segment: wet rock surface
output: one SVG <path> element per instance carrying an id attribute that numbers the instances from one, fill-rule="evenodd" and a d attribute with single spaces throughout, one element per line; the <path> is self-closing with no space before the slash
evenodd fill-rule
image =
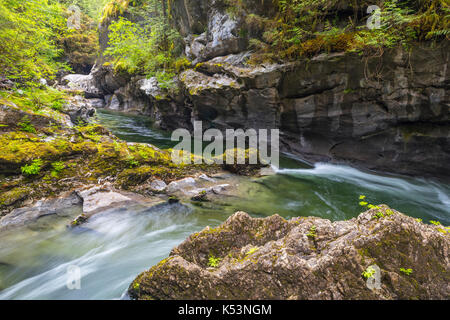
<path id="1" fill-rule="evenodd" d="M 38 224 L 40 219 L 50 216 L 67 217 L 73 216 L 74 214 L 82 212 L 83 200 L 74 192 L 70 192 L 57 198 L 38 201 L 31 206 L 17 209 L 15 209 L 7 215 L 0 219 L 0 231 L 22 226 L 32 226 Z"/>
<path id="2" fill-rule="evenodd" d="M 447 228 L 427 225 L 381 205 L 379 209 L 372 209 L 349 221 L 332 222 L 318 218 L 295 218 L 288 221 L 277 215 L 263 219 L 256 219 L 243 212 L 237 213 L 216 229 L 207 228 L 191 236 L 171 252 L 170 257 L 138 276 L 129 288 L 129 295 L 135 299 L 446 299 L 450 293 L 449 281 L 450 277 L 448 254 L 450 242 Z M 364 277 L 363 273 L 375 264 L 380 273 Z M 383 212 L 383 217 L 377 218 L 377 212 Z M 380 279 L 380 283 L 373 282 L 376 278 Z"/>
<path id="3" fill-rule="evenodd" d="M 115 75 L 107 67 L 97 67 L 93 73 L 97 86 L 105 94 L 107 107 L 117 110 L 148 115 L 163 129 L 192 128 L 193 120 L 203 120 L 205 129 L 216 128 L 223 130 L 230 128 L 279 129 L 281 134 L 281 149 L 311 162 L 336 162 L 381 171 L 413 175 L 438 177 L 450 181 L 450 138 L 449 79 L 448 66 L 450 58 L 448 40 L 435 45 L 425 42 L 413 47 L 410 53 L 401 48 L 386 49 L 381 56 L 362 56 L 350 53 L 321 54 L 310 59 L 289 63 L 249 65 L 248 38 L 260 38 L 262 31 L 247 24 L 245 17 L 254 14 L 271 18 L 279 11 L 272 1 L 245 1 L 238 8 L 230 8 L 225 1 L 176 0 L 171 8 L 176 27 L 184 38 L 186 54 L 193 64 L 193 68 L 177 75 L 178 91 L 172 94 L 159 89 L 154 80 Z M 339 2 L 335 8 L 338 12 L 348 10 L 348 4 Z"/>

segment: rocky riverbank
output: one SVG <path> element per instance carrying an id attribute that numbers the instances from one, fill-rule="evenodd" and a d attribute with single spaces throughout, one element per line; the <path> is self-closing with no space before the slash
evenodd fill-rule
<path id="1" fill-rule="evenodd" d="M 90 121 L 95 112 L 92 101 L 77 95 L 69 95 L 60 111 L 48 110 L 47 115 L 17 105 L 11 100 L 2 100 L 0 106 L 1 133 L 0 140 L 0 229 L 20 225 L 37 220 L 42 216 L 63 211 L 68 202 L 74 206 L 83 205 L 81 219 L 74 220 L 74 226 L 99 210 L 120 202 L 135 200 L 140 197 L 142 201 L 160 202 L 175 197 L 189 201 L 204 201 L 233 187 L 223 170 L 227 169 L 239 174 L 240 168 L 228 168 L 215 165 L 205 165 L 173 164 L 170 150 L 162 150 L 150 144 L 128 143 L 120 140 L 103 127 Z M 252 170 L 245 166 L 245 174 L 256 173 L 259 167 Z"/>
<path id="2" fill-rule="evenodd" d="M 448 69 L 450 55 L 448 41 L 418 43 L 407 49 L 401 46 L 366 55 L 348 52 L 324 53 L 292 62 L 269 62 L 254 64 L 248 62 L 252 55 L 248 48 L 249 37 L 259 38 L 264 29 L 264 24 L 250 23 L 248 17 L 260 17 L 263 21 L 274 17 L 278 9 L 269 0 L 255 6 L 251 1 L 232 9 L 227 1 L 175 1 L 172 10 L 173 21 L 184 39 L 186 54 L 192 64 L 187 70 L 179 72 L 175 79 L 176 89 L 168 91 L 159 87 L 156 78 L 147 79 L 143 76 L 113 73 L 112 68 L 100 61 L 89 76 L 71 79 L 91 97 L 103 97 L 107 108 L 149 116 L 166 129 L 185 128 L 192 129 L 192 120 L 202 120 L 205 128 L 280 129 L 282 150 L 295 154 L 310 162 L 325 161 L 349 164 L 370 169 L 403 174 L 438 177 L 444 180 L 449 180 L 450 151 L 448 147 L 450 136 L 449 86 L 450 80 Z M 351 9 L 340 1 L 335 7 L 336 17 L 345 17 Z M 106 48 L 108 39 L 108 22 L 101 26 L 101 47 Z"/>
<path id="3" fill-rule="evenodd" d="M 449 281 L 450 277 L 448 254 L 450 243 L 448 229 L 440 225 L 425 225 L 420 221 L 404 215 L 383 205 L 366 211 L 356 218 L 346 221 L 332 222 L 323 219 L 302 217 L 286 220 L 277 215 L 263 219 L 256 219 L 243 212 L 238 212 L 217 228 L 208 227 L 199 233 L 193 234 L 180 245 L 173 249 L 169 257 L 147 271 L 139 275 L 130 286 L 128 292 L 133 299 L 370 299 L 447 299 L 450 293 Z"/>

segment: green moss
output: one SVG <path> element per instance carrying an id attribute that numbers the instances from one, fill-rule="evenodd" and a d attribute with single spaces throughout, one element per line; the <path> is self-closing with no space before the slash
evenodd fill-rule
<path id="1" fill-rule="evenodd" d="M 48 142 L 43 141 L 35 135 L 29 133 L 11 132 L 1 135 L 0 136 L 0 160 L 5 163 L 8 163 L 16 167 L 30 162 L 35 159 L 41 159 L 45 160 L 50 159 L 55 159 L 67 155 L 72 152 L 68 143 L 62 139 L 58 139 Z"/>
<path id="2" fill-rule="evenodd" d="M 36 129 L 34 127 L 31 123 L 28 117 L 26 115 L 23 119 L 22 117 L 22 122 L 19 122 L 18 125 L 19 126 L 21 131 L 26 132 L 32 133 L 36 133 Z"/>
<path id="3" fill-rule="evenodd" d="M 28 195 L 29 195 L 31 190 L 29 188 L 25 187 L 16 187 L 16 188 L 0 194 L 0 207 L 5 206 L 11 206 L 18 202 L 19 201 L 26 199 Z"/>

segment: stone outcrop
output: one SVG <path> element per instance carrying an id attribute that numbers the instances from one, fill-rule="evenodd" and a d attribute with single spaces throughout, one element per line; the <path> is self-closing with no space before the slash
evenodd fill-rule
<path id="1" fill-rule="evenodd" d="M 205 128 L 280 129 L 282 150 L 298 155 L 311 162 L 322 161 L 342 162 L 371 169 L 406 174 L 439 177 L 446 180 L 450 179 L 450 111 L 449 107 L 450 99 L 448 88 L 450 80 L 447 70 L 450 55 L 447 44 L 439 48 L 415 47 L 409 55 L 401 48 L 388 51 L 380 58 L 362 59 L 357 55 L 345 54 L 321 55 L 309 61 L 279 65 L 265 65 L 253 67 L 244 64 L 246 53 L 215 58 L 179 75 L 180 94 L 174 96 L 161 94 L 155 86 L 140 80 L 116 91 L 117 103 L 114 108 L 123 111 L 136 111 L 150 116 L 165 129 L 172 130 L 180 127 L 192 129 L 192 120 L 202 120 Z"/>
<path id="2" fill-rule="evenodd" d="M 238 212 L 214 230 L 208 227 L 202 231 L 192 235 L 184 242 L 173 250 L 168 258 L 138 276 L 129 287 L 129 295 L 134 299 L 446 299 L 450 296 L 449 240 L 448 227 L 427 225 L 382 205 L 348 221 L 332 222 L 323 219 L 299 217 L 288 221 L 277 215 L 263 219 L 256 219 L 243 212 Z"/>
<path id="3" fill-rule="evenodd" d="M 103 96 L 103 91 L 97 86 L 95 77 L 91 74 L 88 75 L 76 74 L 65 75 L 61 80 L 62 84 L 66 85 L 69 89 L 74 90 L 80 90 L 84 92 L 86 98 L 99 98 Z"/>
<path id="4" fill-rule="evenodd" d="M 57 198 L 41 200 L 36 202 L 32 206 L 15 209 L 9 214 L 0 218 L 0 231 L 5 231 L 5 230 L 27 225 L 32 228 L 39 224 L 41 219 L 54 216 L 61 217 L 69 217 L 77 213 L 82 212 L 83 199 L 78 196 L 75 192 L 68 192 Z"/>
<path id="5" fill-rule="evenodd" d="M 154 79 L 113 74 L 110 67 L 96 67 L 93 73 L 97 86 L 104 94 L 107 108 L 147 115 L 164 129 L 172 130 L 180 127 L 191 129 L 193 120 L 203 120 L 205 130 L 211 127 L 223 129 L 228 128 L 281 129 L 281 150 L 295 154 L 310 162 L 325 161 L 341 162 L 370 169 L 405 174 L 440 177 L 445 180 L 450 180 L 450 108 L 449 87 L 450 79 L 448 69 L 450 54 L 448 41 L 416 44 L 409 53 L 400 47 L 387 50 L 381 56 L 363 57 L 357 54 L 344 53 L 322 54 L 311 59 L 282 64 L 263 64 L 256 66 L 246 64 L 249 55 L 247 41 L 262 32 L 255 26 L 251 26 L 245 18 L 252 14 L 270 18 L 277 13 L 272 1 L 247 1 L 236 8 L 227 6 L 226 1 L 176 0 L 171 7 L 174 24 L 185 39 L 186 54 L 196 67 L 177 75 L 178 90 L 173 94 L 160 89 Z M 344 16 L 354 12 L 345 1 L 336 2 L 336 10 Z"/>

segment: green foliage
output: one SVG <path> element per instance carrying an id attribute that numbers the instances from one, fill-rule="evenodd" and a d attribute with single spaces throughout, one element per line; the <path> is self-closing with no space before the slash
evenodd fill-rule
<path id="1" fill-rule="evenodd" d="M 387 0 L 382 2 L 372 2 L 361 0 L 349 1 L 347 10 L 343 10 L 341 0 L 278 0 L 279 11 L 277 16 L 272 19 L 251 15 L 245 18 L 249 29 L 258 29 L 264 31 L 263 35 L 256 39 L 250 39 L 250 47 L 256 51 L 250 62 L 259 63 L 265 60 L 292 59 L 300 57 L 310 57 L 323 52 L 331 52 L 354 51 L 370 55 L 380 54 L 384 49 L 401 44 L 407 46 L 418 40 L 441 40 L 450 37 L 450 12 L 448 0 L 430 0 L 408 1 Z M 368 6 L 375 4 L 380 7 L 380 27 L 370 30 L 366 24 L 370 15 L 364 14 Z"/>
<path id="2" fill-rule="evenodd" d="M 310 229 L 308 233 L 307 232 L 307 237 L 314 239 L 317 237 L 317 232 L 316 234 L 317 228 L 317 227 L 313 225 Z"/>
<path id="3" fill-rule="evenodd" d="M 63 107 L 63 104 L 65 104 L 61 101 L 54 101 L 50 106 L 50 108 L 56 111 L 61 111 Z"/>
<path id="4" fill-rule="evenodd" d="M 108 2 L 110 0 L 59 0 L 58 2 L 62 3 L 63 4 L 67 7 L 71 5 L 75 5 L 79 7 L 82 13 L 83 13 L 96 21 L 100 19 L 102 12 L 103 9 Z"/>
<path id="5" fill-rule="evenodd" d="M 61 111 L 67 97 L 65 93 L 56 89 L 49 87 L 40 88 L 31 86 L 32 87 L 24 87 L 21 89 L 13 91 L 0 91 L 0 99 L 2 98 L 13 103 L 18 107 L 24 111 L 38 113 L 43 109 L 48 108 L 57 111 Z"/>
<path id="6" fill-rule="evenodd" d="M 51 79 L 58 70 L 62 68 L 67 68 L 65 64 L 57 61 L 64 51 L 57 44 L 57 38 L 67 31 L 65 12 L 62 6 L 58 2 L 43 0 L 0 0 L 0 75 L 10 79 L 23 82 L 39 80 L 41 78 Z"/>
<path id="7" fill-rule="evenodd" d="M 52 169 L 51 174 L 53 177 L 57 177 L 59 174 L 60 173 L 64 170 L 66 166 L 64 162 L 60 161 L 58 162 L 54 162 L 50 165 L 52 165 Z"/>
<path id="8" fill-rule="evenodd" d="M 129 156 L 127 159 L 128 166 L 131 168 L 138 167 L 140 165 L 139 161 L 136 160 L 133 156 Z"/>
<path id="9" fill-rule="evenodd" d="M 88 16 L 82 13 L 81 15 L 80 28 L 78 29 L 70 29 L 59 37 L 57 41 L 58 46 L 62 48 L 64 53 L 63 54 L 62 59 L 68 63 L 74 72 L 86 74 L 89 73 L 98 56 L 99 50 L 99 42 L 97 29 L 93 20 Z"/>
<path id="10" fill-rule="evenodd" d="M 440 226 L 442 224 L 438 221 L 430 220 L 430 223 L 436 226 Z"/>
<path id="11" fill-rule="evenodd" d="M 36 133 L 36 129 L 34 127 L 31 123 L 28 117 L 26 116 L 24 117 L 23 117 L 21 122 L 18 123 L 19 128 L 20 126 L 20 131 L 32 133 Z"/>
<path id="12" fill-rule="evenodd" d="M 363 278 L 367 279 L 366 280 L 370 278 L 375 274 L 376 270 L 371 266 L 369 266 L 362 274 Z"/>
<path id="13" fill-rule="evenodd" d="M 214 268 L 218 267 L 219 263 L 220 263 L 221 259 L 214 256 L 215 255 L 210 255 L 208 263 L 208 266 Z"/>
<path id="14" fill-rule="evenodd" d="M 413 270 L 410 268 L 407 269 L 403 268 L 398 269 L 404 274 L 408 276 L 412 274 Z"/>
<path id="15" fill-rule="evenodd" d="M 370 210 L 374 209 L 378 210 L 374 213 L 373 219 L 378 219 L 383 218 L 386 216 L 390 216 L 394 214 L 394 213 L 395 212 L 388 208 L 383 211 L 385 212 L 383 212 L 381 207 L 376 205 L 371 204 L 366 201 L 360 201 L 359 204 L 361 206 L 366 207 Z M 359 198 L 359 200 L 366 200 L 366 196 L 364 195 L 360 195 Z"/>
<path id="16" fill-rule="evenodd" d="M 381 211 L 377 211 L 374 216 L 374 218 L 381 219 L 379 218 L 383 218 L 385 217 L 383 212 Z"/>
<path id="17" fill-rule="evenodd" d="M 99 15 L 98 12 L 105 2 L 104 0 L 0 0 L 0 76 L 8 78 L 23 85 L 35 85 L 42 78 L 49 80 L 54 79 L 56 73 L 61 70 L 69 71 L 72 66 L 76 72 L 89 71 L 97 56 L 98 50 L 98 38 L 93 18 Z M 68 19 L 73 13 L 66 8 L 73 4 L 79 6 L 81 10 L 81 29 L 68 28 Z"/>
<path id="18" fill-rule="evenodd" d="M 136 1 L 126 0 L 109 0 L 104 7 L 102 12 L 101 21 L 102 23 L 108 21 L 113 18 L 117 17 L 120 14 L 124 13 L 128 8 L 130 4 L 130 2 L 134 2 Z"/>
<path id="19" fill-rule="evenodd" d="M 22 174 L 29 176 L 39 174 L 43 163 L 41 159 L 36 159 L 34 160 L 33 160 L 32 164 L 21 167 Z"/>
<path id="20" fill-rule="evenodd" d="M 147 1 L 138 6 L 133 6 L 133 13 L 138 16 L 154 16 L 150 19 L 146 18 L 143 22 L 137 23 L 130 21 L 123 17 L 111 22 L 109 28 L 110 31 L 108 47 L 105 52 L 105 56 L 109 56 L 116 72 L 126 72 L 132 74 L 136 73 L 145 75 L 148 77 L 156 77 L 161 88 L 166 89 L 174 88 L 174 83 L 173 78 L 176 72 L 188 65 L 185 60 L 176 59 L 181 54 L 180 46 L 180 34 L 168 24 L 167 13 L 161 5 L 160 1 Z"/>

